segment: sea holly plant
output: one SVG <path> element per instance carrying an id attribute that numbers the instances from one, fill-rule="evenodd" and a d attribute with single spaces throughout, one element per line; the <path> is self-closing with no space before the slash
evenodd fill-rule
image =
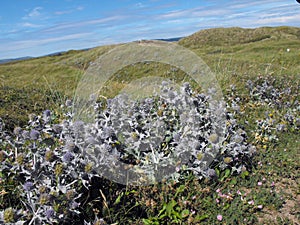
<path id="1" fill-rule="evenodd" d="M 270 75 L 265 76 L 259 76 L 253 81 L 249 79 L 246 83 L 246 88 L 248 89 L 251 99 L 255 101 L 259 102 L 273 108 L 279 109 L 291 107 L 294 103 L 298 104 L 290 98 L 291 93 L 297 93 L 299 90 L 299 84 L 288 85 L 283 82 L 280 83 L 279 79 L 277 79 Z M 292 90 L 292 88 L 295 89 L 296 90 Z"/>
<path id="2" fill-rule="evenodd" d="M 217 128 L 214 128 L 214 116 L 208 105 L 208 97 L 203 94 L 197 94 L 192 91 L 190 86 L 187 82 L 177 91 L 166 81 L 161 84 L 161 94 L 136 101 L 130 99 L 127 95 L 123 94 L 117 96 L 113 99 L 109 99 L 104 110 L 99 110 L 97 116 L 96 123 L 85 126 L 82 122 L 82 128 L 80 134 L 85 136 L 78 136 L 78 144 L 92 164 L 98 167 L 97 169 L 104 177 L 107 168 L 111 169 L 110 165 L 114 164 L 118 160 L 122 161 L 124 166 L 116 165 L 117 173 L 122 170 L 127 170 L 130 174 L 130 169 L 136 173 L 140 170 L 144 171 L 146 176 L 141 177 L 143 182 L 146 182 L 142 179 L 164 179 L 164 170 L 176 172 L 176 168 L 185 165 L 186 169 L 192 170 L 200 177 L 207 174 L 209 164 L 219 151 L 218 138 L 218 134 L 211 132 Z M 102 109 L 101 104 L 96 108 Z"/>
<path id="3" fill-rule="evenodd" d="M 261 146 L 265 149 L 272 145 L 277 144 L 279 140 L 278 136 L 282 133 L 286 132 L 299 133 L 300 127 L 300 119 L 299 114 L 300 110 L 299 93 L 300 88 L 299 83 L 296 82 L 293 84 L 281 82 L 269 75 L 264 77 L 260 76 L 253 81 L 249 79 L 246 83 L 246 88 L 248 89 L 250 98 L 250 103 L 257 103 L 255 104 L 269 107 L 269 110 L 265 112 L 264 117 L 257 120 L 256 123 L 256 127 L 254 131 L 255 143 Z"/>
<path id="4" fill-rule="evenodd" d="M 227 125 L 224 139 L 221 143 L 217 142 L 219 135 L 210 132 L 213 123 L 207 101 L 208 96 L 194 92 L 188 84 L 183 84 L 178 90 L 174 90 L 168 83 L 164 82 L 161 87 L 163 91 L 161 95 L 135 101 L 129 101 L 126 96 L 120 95 L 108 100 L 106 107 L 101 107 L 102 102 L 95 105 L 96 117 L 94 124 L 86 124 L 81 121 L 73 121 L 71 115 L 66 113 L 66 119 L 59 124 L 53 124 L 51 116 L 47 119 L 43 116 L 31 116 L 28 127 L 15 129 L 14 134 L 10 136 L 1 130 L 1 146 L 10 146 L 1 151 L 1 162 L 2 180 L 15 179 L 21 202 L 16 209 L 8 208 L 1 212 L 1 219 L 5 224 L 13 223 L 17 221 L 32 224 L 56 224 L 64 222 L 73 221 L 84 213 L 84 207 L 80 205 L 85 203 L 88 199 L 83 195 L 93 188 L 92 179 L 103 176 L 95 171 L 95 165 L 122 161 L 131 168 L 138 164 L 146 172 L 150 167 L 150 176 L 154 166 L 160 167 L 164 160 L 168 160 L 170 153 L 176 156 L 179 161 L 182 153 L 189 152 L 187 159 L 180 164 L 175 164 L 175 170 L 171 177 L 173 179 L 179 179 L 184 171 L 190 170 L 200 179 L 204 178 L 213 179 L 218 178 L 220 172 L 228 170 L 232 173 L 240 173 L 251 168 L 251 157 L 255 154 L 255 148 L 247 143 L 246 133 L 237 123 L 232 114 L 227 113 Z M 220 148 L 220 153 L 216 155 L 205 168 L 201 163 L 205 163 L 205 157 L 211 157 L 211 148 Z M 177 107 L 173 106 L 177 103 L 190 107 L 191 112 L 190 117 L 179 112 Z M 118 113 L 117 108 L 123 102 L 127 107 L 127 112 L 122 108 L 123 114 Z M 161 141 L 153 141 L 151 137 L 160 133 Z M 121 129 L 113 129 L 114 123 L 118 123 Z M 142 151 L 138 152 L 140 145 L 144 145 Z M 163 126 L 165 130 L 159 131 Z"/>
<path id="5" fill-rule="evenodd" d="M 223 141 L 226 123 L 226 108 L 222 97 L 222 93 L 214 74 L 209 69 L 207 65 L 193 52 L 175 44 L 155 41 L 153 42 L 144 42 L 132 43 L 115 48 L 100 57 L 94 64 L 90 66 L 78 85 L 74 100 L 74 120 L 86 127 L 81 134 L 79 144 L 86 138 L 92 142 L 87 146 L 83 146 L 85 156 L 91 161 L 98 173 L 113 181 L 124 184 L 148 185 L 160 181 L 167 176 L 172 176 L 179 167 L 185 165 L 196 173 L 204 174 L 209 165 L 220 151 L 220 145 Z M 193 84 L 201 88 L 201 94 L 192 91 L 192 85 L 185 83 L 181 87 L 173 80 L 157 76 L 147 76 L 130 81 L 118 80 L 125 85 L 118 96 L 106 102 L 107 108 L 97 116 L 98 112 L 94 110 L 97 97 L 105 88 L 111 77 L 124 67 L 148 62 L 156 62 L 170 65 L 182 70 Z M 198 163 L 197 168 L 188 166 L 189 161 Z M 101 124 L 97 124 L 95 117 L 99 120 Z M 106 156 L 105 152 L 114 152 Z M 105 135 L 106 140 L 102 142 Z"/>
<path id="6" fill-rule="evenodd" d="M 5 156 L 1 163 L 2 179 L 7 180 L 13 179 L 17 182 L 21 200 L 23 211 L 11 209 L 15 215 L 8 218 L 6 210 L 5 210 L 1 219 L 6 223 L 12 223 L 18 221 L 26 221 L 30 224 L 57 223 L 60 221 L 69 221 L 74 215 L 79 214 L 78 208 L 80 204 L 78 201 L 81 196 L 80 189 L 83 183 L 87 183 L 88 178 L 84 178 L 84 163 L 83 158 L 76 149 L 74 144 L 70 143 L 68 138 L 64 136 L 62 124 L 51 124 L 51 118 L 46 120 L 42 117 L 34 115 L 31 119 L 27 128 L 16 128 L 14 132 L 14 136 L 6 138 L 11 151 L 3 151 Z M 51 112 L 46 111 L 47 114 Z"/>

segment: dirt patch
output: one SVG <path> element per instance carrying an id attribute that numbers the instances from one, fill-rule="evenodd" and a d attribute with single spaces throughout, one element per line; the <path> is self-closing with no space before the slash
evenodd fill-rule
<path id="1" fill-rule="evenodd" d="M 260 224 L 277 224 L 277 218 L 280 218 L 281 221 L 287 221 L 288 219 L 289 224 L 291 223 L 295 225 L 300 225 L 300 196 L 297 192 L 297 188 L 299 188 L 299 184 L 294 180 L 285 178 L 280 181 L 275 183 L 277 193 L 283 193 L 285 200 L 285 202 L 283 206 L 279 211 L 266 208 L 262 210 L 262 213 L 258 215 L 259 223 Z"/>

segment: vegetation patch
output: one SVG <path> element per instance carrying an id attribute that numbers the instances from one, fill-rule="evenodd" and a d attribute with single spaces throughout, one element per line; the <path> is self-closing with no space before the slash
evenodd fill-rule
<path id="1" fill-rule="evenodd" d="M 138 165 L 145 166 L 155 162 L 151 151 L 141 153 L 132 147 L 136 143 L 142 143 L 142 136 L 152 132 L 151 127 L 147 130 L 146 124 L 162 122 L 172 124 L 161 137 L 161 145 L 157 146 L 154 151 L 162 159 L 177 151 L 179 144 L 176 139 L 181 128 L 178 124 L 182 119 L 170 102 L 185 97 L 195 104 L 195 120 L 189 126 L 196 123 L 211 124 L 209 111 L 204 111 L 208 105 L 200 89 L 196 90 L 187 85 L 172 95 L 173 90 L 166 86 L 168 95 L 154 98 L 146 104 L 141 101 L 135 103 L 139 113 L 129 112 L 118 117 L 114 117 L 117 102 L 125 100 L 116 96 L 118 91 L 112 91 L 108 101 L 102 98 L 97 104 L 98 125 L 91 128 L 83 123 L 72 121 L 71 106 L 71 97 L 77 82 L 88 64 L 111 47 L 63 53 L 62 55 L 28 60 L 0 65 L 1 96 L 0 145 L 0 222 L 7 224 L 32 224 L 41 222 L 49 224 L 182 224 L 298 224 L 300 219 L 299 204 L 300 176 L 299 134 L 300 126 L 300 80 L 298 28 L 280 27 L 278 28 L 264 28 L 250 31 L 259 34 L 248 39 L 243 36 L 248 30 L 238 29 L 221 29 L 215 32 L 216 43 L 220 43 L 220 47 L 213 47 L 198 40 L 186 38 L 181 44 L 189 46 L 204 59 L 217 76 L 222 89 L 226 103 L 226 138 L 219 144 L 220 150 L 208 168 L 199 171 L 199 164 L 207 148 L 216 147 L 215 135 L 204 129 L 194 130 L 191 134 L 198 132 L 202 135 L 194 136 L 195 143 L 186 143 L 187 147 L 192 148 L 189 160 L 184 164 L 178 164 L 173 175 L 147 186 L 126 185 L 114 183 L 92 169 L 99 160 L 87 160 L 82 151 L 88 145 L 95 155 L 101 157 L 96 151 L 103 151 L 107 157 L 117 157 L 131 168 Z M 156 64 L 142 64 L 128 67 L 116 74 L 111 82 L 116 87 L 121 86 L 124 77 L 142 76 L 144 74 L 167 73 L 175 79 L 180 70 Z M 106 118 L 109 125 L 117 118 L 122 118 L 132 125 L 125 135 L 120 135 L 105 125 Z M 237 35 L 236 44 L 222 42 L 223 31 Z M 182 73 L 179 77 L 180 86 L 187 81 Z M 15 81 L 26 79 L 26 85 L 22 87 Z M 40 85 L 46 85 L 49 91 L 41 91 Z M 218 50 L 213 54 L 205 54 L 213 49 Z M 148 113 L 148 121 L 140 112 Z M 270 35 L 270 38 L 258 40 L 265 35 Z M 67 85 L 62 83 L 69 79 L 73 80 Z M 202 120 L 203 115 L 207 115 L 207 120 Z M 58 69 L 50 68 L 59 65 Z M 81 135 L 86 135 L 84 140 Z"/>

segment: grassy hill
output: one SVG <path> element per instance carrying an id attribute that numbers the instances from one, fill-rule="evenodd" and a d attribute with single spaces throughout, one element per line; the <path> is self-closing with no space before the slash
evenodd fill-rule
<path id="1" fill-rule="evenodd" d="M 180 40 L 179 44 L 196 52 L 220 78 L 220 82 L 225 84 L 228 79 L 236 74 L 240 75 L 231 79 L 239 79 L 239 77 L 245 74 L 255 76 L 259 74 L 267 74 L 274 73 L 278 75 L 286 74 L 293 76 L 300 74 L 300 28 L 292 27 L 266 27 L 254 29 L 235 28 L 220 28 L 203 30 Z M 79 79 L 92 61 L 115 46 L 104 46 L 88 50 L 70 51 L 58 55 L 42 57 L 26 60 L 6 63 L 0 65 L 0 102 L 1 106 L 0 111 L 0 117 L 6 120 L 11 127 L 24 124 L 27 119 L 27 114 L 34 112 L 38 112 L 46 108 L 52 108 L 57 106 L 59 100 L 63 101 L 64 97 L 72 97 Z M 130 68 L 128 72 L 134 74 L 148 72 L 156 68 L 155 71 L 167 70 L 164 64 L 150 68 Z M 290 52 L 286 51 L 290 48 Z"/>
<path id="2" fill-rule="evenodd" d="M 194 48 L 194 47 L 198 48 L 200 46 L 225 46 L 243 44 L 247 44 L 255 42 L 267 41 L 276 40 L 300 40 L 300 29 L 296 27 L 282 27 L 264 27 L 252 29 L 248 29 L 236 27 L 230 28 L 217 28 L 202 30 L 180 40 L 180 44 L 185 45 L 183 46 Z"/>
<path id="3" fill-rule="evenodd" d="M 200 31 L 190 36 L 180 40 L 179 44 L 191 49 L 201 56 L 208 64 L 213 69 L 217 65 L 223 68 L 229 68 L 241 74 L 248 73 L 252 74 L 274 72 L 282 74 L 292 74 L 299 73 L 300 66 L 299 64 L 300 56 L 299 52 L 300 34 L 300 28 L 294 27 L 265 27 L 253 29 L 248 29 L 238 28 L 217 28 Z"/>

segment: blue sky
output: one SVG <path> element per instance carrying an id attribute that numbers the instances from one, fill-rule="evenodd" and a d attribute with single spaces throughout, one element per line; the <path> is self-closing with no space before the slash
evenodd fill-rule
<path id="1" fill-rule="evenodd" d="M 265 26 L 277 26 L 286 25 L 300 27 L 300 5 L 294 0 L 255 0 L 251 1 L 239 0 L 210 0 L 206 1 L 198 0 L 10 0 L 1 2 L 0 13 L 0 59 L 28 56 L 39 56 L 55 52 L 73 49 L 79 49 L 115 43 L 128 42 L 141 39 L 154 39 L 186 36 L 202 29 L 217 27 L 229 27 L 236 26 L 250 28 Z"/>

